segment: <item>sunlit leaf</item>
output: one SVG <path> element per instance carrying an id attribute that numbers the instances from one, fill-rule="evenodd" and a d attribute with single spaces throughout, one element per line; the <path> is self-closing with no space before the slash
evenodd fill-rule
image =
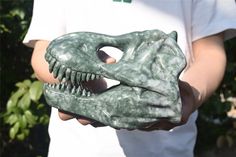
<path id="1" fill-rule="evenodd" d="M 30 99 L 30 95 L 28 91 L 27 93 L 25 93 L 23 97 L 20 99 L 18 104 L 21 109 L 25 110 L 29 108 L 31 102 Z"/>
<path id="2" fill-rule="evenodd" d="M 33 73 L 30 77 L 33 79 L 37 78 L 36 77 L 35 73 Z"/>
<path id="3" fill-rule="evenodd" d="M 4 24 L 0 24 L 0 33 L 6 32 L 4 33 L 10 33 L 11 32 Z"/>
<path id="4" fill-rule="evenodd" d="M 26 110 L 24 113 L 25 116 L 28 124 L 30 124 L 32 126 L 36 124 L 37 117 L 33 115 L 31 111 L 30 110 Z"/>
<path id="5" fill-rule="evenodd" d="M 9 135 L 11 139 L 14 139 L 19 130 L 19 127 L 20 125 L 18 121 L 17 124 L 16 122 L 14 126 L 10 128 Z"/>
<path id="6" fill-rule="evenodd" d="M 16 106 L 17 103 L 19 98 L 26 92 L 25 89 L 21 88 L 17 90 L 10 98 L 7 103 L 7 109 L 9 112 L 13 111 Z"/>
<path id="7" fill-rule="evenodd" d="M 29 129 L 23 129 L 22 132 L 27 136 L 28 136 L 30 132 Z"/>
<path id="8" fill-rule="evenodd" d="M 23 85 L 24 84 L 29 87 L 31 85 L 31 81 L 28 79 L 27 79 L 23 81 Z"/>
<path id="9" fill-rule="evenodd" d="M 44 108 L 45 106 L 45 105 L 41 103 L 37 105 L 37 109 L 39 110 Z"/>
<path id="10" fill-rule="evenodd" d="M 42 94 L 42 89 L 43 85 L 42 82 L 38 81 L 36 81 L 31 84 L 29 92 L 30 92 L 30 98 L 34 101 L 38 101 L 40 98 Z"/>
<path id="11" fill-rule="evenodd" d="M 27 86 L 22 82 L 18 82 L 14 85 L 20 88 L 26 88 Z"/>
<path id="12" fill-rule="evenodd" d="M 16 114 L 13 114 L 9 115 L 6 119 L 5 117 L 5 122 L 11 125 L 17 122 L 18 118 Z"/>
<path id="13" fill-rule="evenodd" d="M 26 128 L 27 126 L 27 120 L 25 115 L 22 115 L 19 121 L 20 123 L 20 128 Z"/>
<path id="14" fill-rule="evenodd" d="M 44 115 L 40 117 L 39 122 L 39 123 L 44 124 L 44 125 L 49 123 L 49 116 L 48 115 Z"/>
<path id="15" fill-rule="evenodd" d="M 21 133 L 16 136 L 16 137 L 19 141 L 23 141 L 25 138 L 26 137 L 24 133 Z"/>
<path id="16" fill-rule="evenodd" d="M 10 14 L 13 16 L 17 16 L 21 18 L 19 19 L 24 19 L 25 15 L 25 13 L 22 9 L 16 8 L 12 10 L 11 9 Z"/>
<path id="17" fill-rule="evenodd" d="M 27 88 L 31 85 L 31 81 L 28 79 L 25 80 L 21 82 L 17 82 L 15 85 L 20 88 Z"/>

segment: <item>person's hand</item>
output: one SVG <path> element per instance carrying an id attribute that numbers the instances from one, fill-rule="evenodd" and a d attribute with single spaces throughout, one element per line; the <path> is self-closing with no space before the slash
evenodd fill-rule
<path id="1" fill-rule="evenodd" d="M 179 86 L 181 98 L 182 104 L 182 113 L 181 122 L 176 124 L 172 123 L 166 119 L 164 119 L 152 124 L 150 124 L 150 126 L 144 128 L 140 128 L 139 130 L 146 131 L 163 130 L 169 130 L 177 126 L 183 125 L 183 124 L 187 123 L 189 117 L 196 109 L 196 100 L 195 95 L 199 94 L 198 93 L 197 91 L 186 82 L 179 80 Z"/>
<path id="2" fill-rule="evenodd" d="M 78 115 L 67 112 L 62 110 L 58 110 L 58 114 L 61 120 L 65 120 L 63 121 L 69 120 L 75 118 L 79 121 L 78 122 L 82 124 L 82 125 L 86 125 L 90 124 L 94 126 L 102 126 L 104 125 L 94 120 Z M 99 79 L 95 80 L 83 83 L 83 85 L 87 87 L 93 91 L 93 92 L 98 93 L 101 91 L 105 90 L 107 87 L 106 88 L 106 83 L 104 79 Z M 113 58 L 109 56 L 103 51 L 99 51 L 98 56 L 100 59 L 102 61 L 108 64 L 111 64 L 116 62 L 117 61 Z"/>

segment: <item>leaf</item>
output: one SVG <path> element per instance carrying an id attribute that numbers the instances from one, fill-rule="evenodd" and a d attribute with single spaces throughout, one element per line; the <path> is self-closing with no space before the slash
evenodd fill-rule
<path id="1" fill-rule="evenodd" d="M 30 97 L 33 101 L 37 102 L 40 98 L 42 94 L 42 89 L 43 85 L 42 82 L 38 81 L 35 81 L 31 84 L 29 92 L 30 93 Z"/>
<path id="2" fill-rule="evenodd" d="M 6 107 L 7 105 L 6 109 L 7 107 L 7 112 L 10 112 L 8 113 L 12 112 L 12 111 L 16 105 L 17 101 L 18 100 L 14 99 L 10 98 L 8 101 Z"/>
<path id="3" fill-rule="evenodd" d="M 20 88 L 27 88 L 31 85 L 31 81 L 28 79 L 25 80 L 21 82 L 16 83 L 15 86 L 19 87 Z"/>
<path id="4" fill-rule="evenodd" d="M 28 136 L 30 132 L 29 129 L 24 129 L 21 131 L 25 134 L 26 138 Z"/>
<path id="5" fill-rule="evenodd" d="M 30 126 L 34 126 L 36 123 L 37 117 L 33 115 L 31 111 L 30 110 L 26 110 L 24 113 L 25 116 L 28 124 L 30 124 Z"/>
<path id="6" fill-rule="evenodd" d="M 7 28 L 4 24 L 0 24 L 0 33 L 4 33 L 3 32 L 7 33 L 11 33 L 10 29 Z"/>
<path id="7" fill-rule="evenodd" d="M 22 115 L 19 121 L 20 123 L 20 128 L 24 129 L 25 128 L 27 127 L 27 120 L 25 115 Z"/>
<path id="8" fill-rule="evenodd" d="M 23 97 L 19 100 L 18 104 L 21 109 L 24 110 L 28 109 L 30 105 L 31 100 L 30 102 L 30 95 L 28 91 L 27 93 L 25 93 Z"/>
<path id="9" fill-rule="evenodd" d="M 26 88 L 25 84 L 21 82 L 17 82 L 15 85 L 16 87 L 21 88 Z"/>
<path id="10" fill-rule="evenodd" d="M 25 138 L 26 137 L 24 133 L 21 133 L 17 135 L 16 138 L 21 141 L 23 141 Z"/>
<path id="11" fill-rule="evenodd" d="M 16 106 L 17 103 L 20 96 L 21 97 L 26 91 L 26 90 L 22 88 L 21 88 L 17 90 L 10 98 L 7 103 L 7 110 L 8 112 L 12 112 Z"/>
<path id="12" fill-rule="evenodd" d="M 12 127 L 11 128 L 9 132 L 9 135 L 11 139 L 14 139 L 19 130 L 19 127 L 20 125 L 18 121 L 17 123 L 14 123 L 16 124 Z"/>
<path id="13" fill-rule="evenodd" d="M 11 114 L 10 116 L 5 119 L 5 123 L 12 125 L 17 122 L 18 118 L 16 114 Z"/>
<path id="14" fill-rule="evenodd" d="M 25 12 L 23 10 L 19 8 L 16 8 L 12 10 L 11 9 L 10 13 L 12 16 L 16 16 L 20 17 L 21 20 L 24 19 L 25 15 Z"/>
<path id="15" fill-rule="evenodd" d="M 27 86 L 28 88 L 31 84 L 31 81 L 28 79 L 27 79 L 23 81 L 23 84 Z"/>
<path id="16" fill-rule="evenodd" d="M 17 135 L 16 138 L 21 141 L 23 141 L 29 134 L 29 129 L 22 129 L 20 134 Z"/>
<path id="17" fill-rule="evenodd" d="M 45 105 L 41 103 L 37 105 L 37 109 L 39 110 L 44 108 L 45 106 Z"/>
<path id="18" fill-rule="evenodd" d="M 39 122 L 41 124 L 45 125 L 49 123 L 49 116 L 48 115 L 44 115 L 40 117 Z"/>
<path id="19" fill-rule="evenodd" d="M 32 79 L 35 79 L 36 77 L 35 73 L 34 72 L 31 76 Z"/>

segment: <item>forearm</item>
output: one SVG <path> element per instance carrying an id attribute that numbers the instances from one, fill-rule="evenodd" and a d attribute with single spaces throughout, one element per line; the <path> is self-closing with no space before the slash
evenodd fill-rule
<path id="1" fill-rule="evenodd" d="M 183 80 L 187 82 L 192 86 L 195 97 L 196 107 L 198 107 L 211 95 L 212 95 L 219 85 L 223 77 L 226 65 L 226 57 L 223 44 L 222 35 L 216 35 L 218 36 L 213 36 L 198 40 L 198 41 L 193 42 L 193 46 L 194 60 L 193 64 L 187 69 L 183 77 Z"/>

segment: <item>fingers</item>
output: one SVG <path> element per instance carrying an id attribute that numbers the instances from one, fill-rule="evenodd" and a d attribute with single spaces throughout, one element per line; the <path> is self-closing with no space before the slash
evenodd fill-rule
<path id="1" fill-rule="evenodd" d="M 103 124 L 88 118 L 81 116 L 76 115 L 65 111 L 59 110 L 58 112 L 60 119 L 64 121 L 69 120 L 75 118 L 76 118 L 79 123 L 83 125 L 87 125 L 89 124 L 95 127 L 99 127 L 106 126 Z M 167 120 L 163 119 L 155 123 L 151 123 L 151 124 L 146 126 L 142 128 L 137 129 L 143 131 L 147 131 L 164 130 L 168 130 L 172 129 L 177 126 L 181 125 L 183 124 L 176 124 L 172 123 Z M 130 131 L 134 130 L 132 129 L 128 130 Z"/>
<path id="2" fill-rule="evenodd" d="M 105 63 L 110 64 L 112 64 L 116 62 L 115 58 L 110 57 L 109 55 L 104 52 L 105 51 L 100 50 L 98 53 L 98 55 L 99 59 Z"/>
<path id="3" fill-rule="evenodd" d="M 83 125 L 87 125 L 92 123 L 92 120 L 79 116 L 76 115 L 68 112 L 66 111 L 58 110 L 58 114 L 60 119 L 64 121 L 69 120 L 74 118 L 78 119 L 76 120 Z"/>
<path id="4" fill-rule="evenodd" d="M 113 58 L 110 57 L 106 59 L 106 63 L 108 64 L 112 64 L 116 62 L 117 61 Z"/>
<path id="5" fill-rule="evenodd" d="M 194 110 L 195 103 L 194 100 L 193 90 L 191 86 L 186 82 L 180 80 L 179 82 L 179 86 L 181 98 L 182 104 L 182 115 L 180 123 L 173 123 L 168 120 L 169 119 L 165 119 L 159 120 L 159 121 L 155 123 L 151 123 L 151 124 L 146 126 L 146 127 L 141 128 L 138 130 L 146 131 L 163 130 L 170 130 L 174 128 L 175 127 L 186 124 L 188 120 L 189 117 Z"/>
<path id="6" fill-rule="evenodd" d="M 188 83 L 180 80 L 179 82 L 179 86 L 181 98 L 182 104 L 182 115 L 181 124 L 183 124 L 187 123 L 189 117 L 196 109 L 196 104 L 193 90 L 194 90 Z"/>
<path id="7" fill-rule="evenodd" d="M 92 121 L 87 119 L 79 119 L 81 118 L 77 119 L 77 120 L 80 124 L 85 125 L 92 124 Z"/>
<path id="8" fill-rule="evenodd" d="M 75 117 L 74 116 L 72 113 L 70 113 L 65 111 L 59 110 L 58 109 L 58 114 L 60 119 L 64 121 L 69 120 Z"/>
<path id="9" fill-rule="evenodd" d="M 164 130 L 168 131 L 174 128 L 175 127 L 179 125 L 177 124 L 172 123 L 167 120 L 163 119 L 164 120 L 161 120 L 155 123 L 151 123 L 151 124 L 145 127 L 139 129 L 139 130 L 144 131 L 151 131 L 160 130 Z"/>

